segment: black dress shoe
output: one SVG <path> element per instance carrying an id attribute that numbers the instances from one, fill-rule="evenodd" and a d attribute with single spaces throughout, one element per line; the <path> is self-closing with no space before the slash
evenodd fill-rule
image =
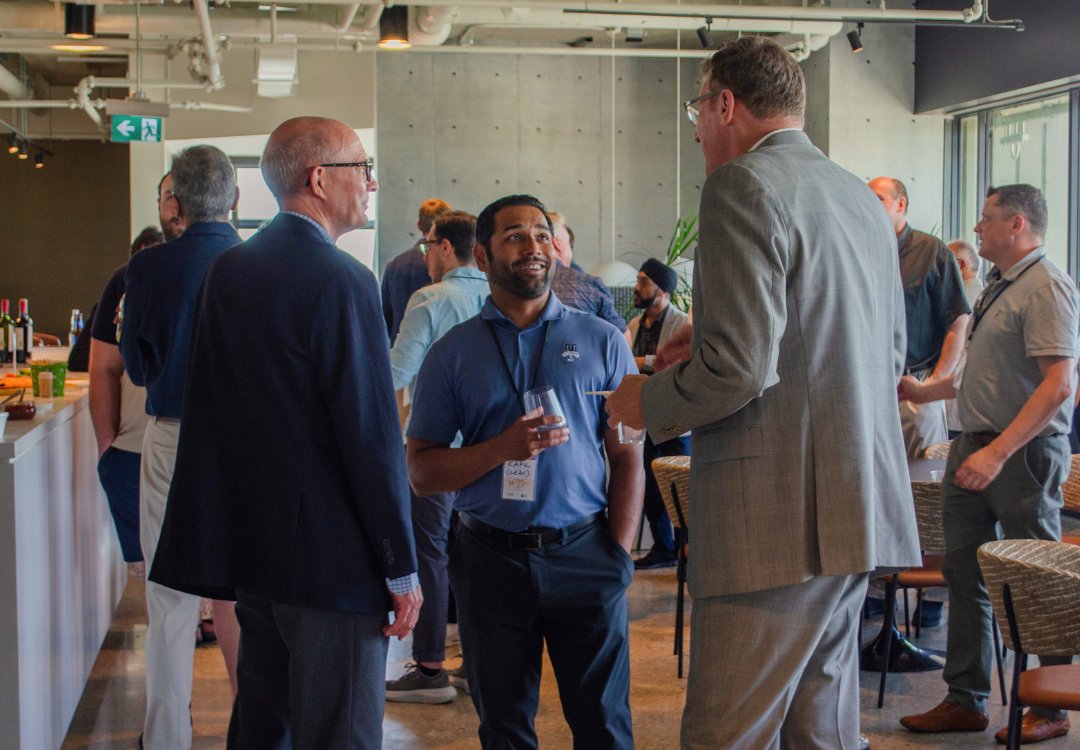
<path id="1" fill-rule="evenodd" d="M 663 550 L 655 547 L 644 556 L 635 560 L 634 565 L 636 570 L 674 567 L 677 563 L 674 551 L 670 550 Z"/>

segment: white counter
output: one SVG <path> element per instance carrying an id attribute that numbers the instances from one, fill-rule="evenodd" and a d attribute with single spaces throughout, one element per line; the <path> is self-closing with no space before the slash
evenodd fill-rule
<path id="1" fill-rule="evenodd" d="M 0 739 L 0 748 L 7 750 L 36 750 L 60 748 L 126 581 L 126 572 L 107 502 L 96 475 L 96 449 L 85 391 L 71 389 L 72 396 L 54 399 L 52 408 L 31 421 L 9 421 L 0 443 Z"/>

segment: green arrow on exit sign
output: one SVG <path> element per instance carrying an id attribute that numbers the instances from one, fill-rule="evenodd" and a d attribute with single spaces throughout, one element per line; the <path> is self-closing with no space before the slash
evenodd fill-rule
<path id="1" fill-rule="evenodd" d="M 158 117 L 153 117 L 126 115 L 111 115 L 111 142 L 160 142 L 162 138 L 162 119 Z"/>

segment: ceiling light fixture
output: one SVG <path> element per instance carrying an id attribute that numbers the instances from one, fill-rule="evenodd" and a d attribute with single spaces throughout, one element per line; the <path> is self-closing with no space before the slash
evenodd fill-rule
<path id="1" fill-rule="evenodd" d="M 44 153 L 38 153 L 34 155 L 35 169 L 44 169 L 44 161 L 45 157 Z"/>
<path id="2" fill-rule="evenodd" d="M 861 39 L 861 33 L 863 29 L 863 23 L 857 23 L 857 29 L 848 32 L 847 37 L 852 53 L 856 54 L 863 51 L 864 48 Z"/>
<path id="3" fill-rule="evenodd" d="M 85 40 L 93 38 L 95 34 L 95 24 L 94 19 L 95 5 L 81 5 L 74 3 L 65 3 L 65 36 L 72 39 Z"/>
<path id="4" fill-rule="evenodd" d="M 98 44 L 84 44 L 63 43 L 49 46 L 51 49 L 63 52 L 80 53 L 101 52 L 110 48 L 106 46 Z"/>
<path id="5" fill-rule="evenodd" d="M 29 158 L 29 154 L 25 142 L 22 142 L 16 157 L 20 160 L 25 160 Z"/>
<path id="6" fill-rule="evenodd" d="M 695 30 L 703 49 L 708 49 L 711 44 L 711 24 L 713 20 L 711 17 L 706 17 L 705 20 L 706 25 Z"/>
<path id="7" fill-rule="evenodd" d="M 380 39 L 378 45 L 380 49 L 395 50 L 409 49 L 411 45 L 408 39 L 408 6 L 400 5 L 385 8 L 379 21 Z"/>
<path id="8" fill-rule="evenodd" d="M 7 152 L 10 154 L 17 154 L 19 150 L 19 140 L 17 134 L 13 132 L 8 135 L 8 143 Z"/>

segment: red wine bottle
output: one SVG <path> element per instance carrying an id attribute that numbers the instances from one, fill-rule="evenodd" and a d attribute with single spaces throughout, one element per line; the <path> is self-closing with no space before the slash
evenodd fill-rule
<path id="1" fill-rule="evenodd" d="M 19 303 L 19 316 L 14 320 L 15 336 L 15 349 L 16 363 L 21 364 L 26 362 L 31 358 L 33 349 L 33 322 L 28 313 L 28 302 L 27 298 L 20 298 Z"/>

